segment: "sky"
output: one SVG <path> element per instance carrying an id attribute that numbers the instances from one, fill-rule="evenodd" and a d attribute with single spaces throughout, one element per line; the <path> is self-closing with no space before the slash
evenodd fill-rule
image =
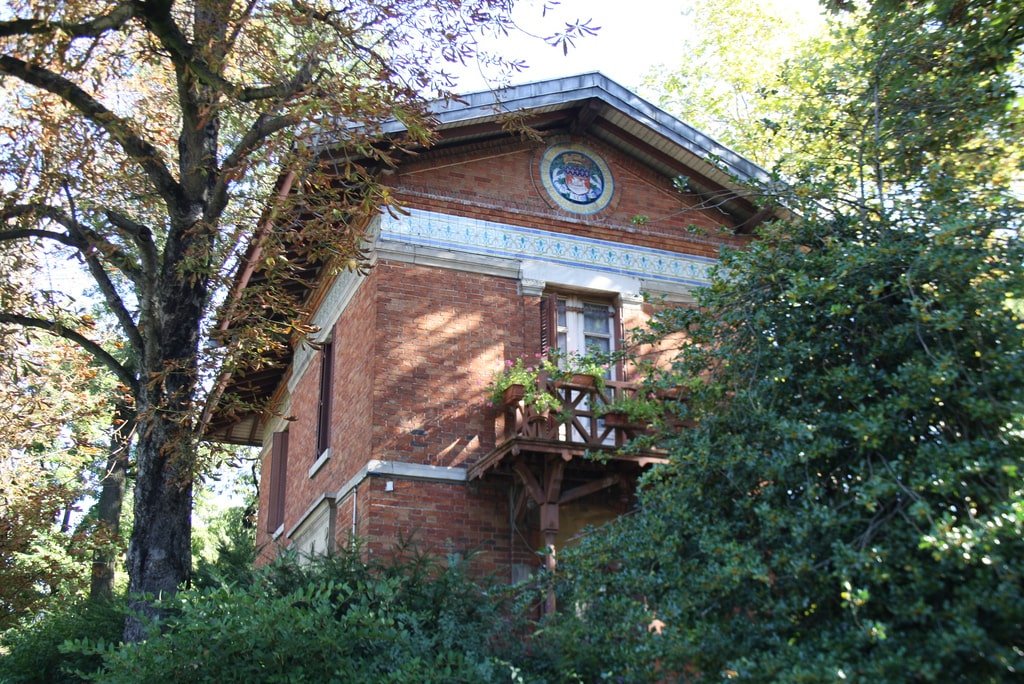
<path id="1" fill-rule="evenodd" d="M 679 36 L 690 29 L 683 13 L 686 3 L 666 0 L 566 0 L 543 15 L 543 3 L 537 0 L 518 3 L 514 15 L 523 32 L 512 34 L 504 38 L 487 41 L 487 49 L 524 59 L 530 67 L 513 77 L 512 84 L 531 82 L 597 70 L 626 88 L 635 89 L 650 69 L 657 64 L 672 64 L 681 59 L 683 46 Z M 577 21 L 599 28 L 597 35 L 580 38 L 564 55 L 561 47 L 548 46 L 541 38 L 564 28 L 566 22 Z M 487 83 L 474 64 L 460 73 L 460 91 L 469 92 L 487 88 Z"/>
<path id="2" fill-rule="evenodd" d="M 695 26 L 686 9 L 694 3 L 687 0 L 565 0 L 544 12 L 545 0 L 519 0 L 513 14 L 522 31 L 504 38 L 488 40 L 485 44 L 488 50 L 524 59 L 529 65 L 528 69 L 512 77 L 511 85 L 597 71 L 630 90 L 639 90 L 645 76 L 657 66 L 679 64 L 684 57 L 686 38 L 693 39 L 699 27 Z M 578 21 L 600 28 L 596 35 L 581 38 L 564 55 L 561 47 L 548 46 L 541 38 L 564 28 L 565 23 Z M 757 4 L 779 6 L 785 11 L 800 14 L 809 34 L 816 26 L 819 3 L 815 0 L 746 0 Z M 471 92 L 486 89 L 488 84 L 474 64 L 459 72 L 459 92 Z M 750 51 L 752 60 L 757 58 L 756 47 L 736 46 Z"/>

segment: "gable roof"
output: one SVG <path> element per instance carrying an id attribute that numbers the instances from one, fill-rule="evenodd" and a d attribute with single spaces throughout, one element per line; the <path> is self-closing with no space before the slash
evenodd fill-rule
<path id="1" fill-rule="evenodd" d="M 558 129 L 591 136 L 670 177 L 686 176 L 689 190 L 713 200 L 714 204 L 733 215 L 740 232 L 748 232 L 776 212 L 759 209 L 751 199 L 751 186 L 771 184 L 771 177 L 764 169 L 601 74 L 593 72 L 463 95 L 459 100 L 439 100 L 431 103 L 430 110 L 436 119 L 439 138 L 431 150 L 511 134 L 507 123 L 511 117 L 522 117 L 525 124 L 540 132 Z M 394 121 L 385 126 L 385 133 L 397 134 L 405 129 L 400 122 Z"/>
<path id="2" fill-rule="evenodd" d="M 724 184 L 737 179 L 746 182 L 769 182 L 769 175 L 765 170 L 599 73 L 590 73 L 514 86 L 494 91 L 484 91 L 463 96 L 460 102 L 435 101 L 431 109 L 439 123 L 439 129 L 443 130 L 495 118 L 496 111 L 531 112 L 536 115 L 570 110 L 584 102 L 584 110 L 576 114 L 581 128 L 585 127 L 594 136 L 615 147 L 639 149 L 641 142 L 650 146 L 652 150 L 685 163 L 689 167 Z M 640 158 L 656 167 L 663 166 L 663 160 L 658 156 L 640 153 Z M 606 121 L 606 125 L 592 125 L 599 120 Z"/>

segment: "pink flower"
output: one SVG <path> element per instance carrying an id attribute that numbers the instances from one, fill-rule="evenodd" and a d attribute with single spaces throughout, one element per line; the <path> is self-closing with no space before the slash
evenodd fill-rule
<path id="1" fill-rule="evenodd" d="M 514 363 L 511 359 L 507 359 L 509 360 L 506 360 L 505 364 L 507 367 L 511 367 L 515 364 Z"/>
<path id="2" fill-rule="evenodd" d="M 528 372 L 533 372 L 534 370 L 533 366 L 529 366 L 524 369 Z"/>

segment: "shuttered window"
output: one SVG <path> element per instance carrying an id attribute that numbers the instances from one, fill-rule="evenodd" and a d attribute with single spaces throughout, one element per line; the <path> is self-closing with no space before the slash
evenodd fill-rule
<path id="1" fill-rule="evenodd" d="M 325 342 L 321 351 L 321 357 L 317 427 L 316 453 L 314 455 L 314 460 L 319 458 L 330 447 L 330 427 L 333 365 L 333 342 Z"/>
<path id="2" fill-rule="evenodd" d="M 287 479 L 288 431 L 274 432 L 272 437 L 271 454 L 268 506 L 266 521 L 267 532 L 272 534 L 284 523 L 284 509 Z"/>
<path id="3" fill-rule="evenodd" d="M 545 296 L 541 302 L 541 346 L 544 351 L 554 348 L 583 355 L 593 351 L 607 353 L 618 348 L 621 337 L 621 320 L 618 309 L 606 301 L 552 293 Z M 621 377 L 621 371 L 616 367 L 614 377 Z"/>

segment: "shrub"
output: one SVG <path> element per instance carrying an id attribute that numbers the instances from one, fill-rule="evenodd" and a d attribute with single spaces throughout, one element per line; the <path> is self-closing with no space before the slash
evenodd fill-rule
<path id="1" fill-rule="evenodd" d="M 59 609 L 40 614 L 20 625 L 6 631 L 0 641 L 0 650 L 7 652 L 0 660 L 0 682 L 7 684 L 60 682 L 64 683 L 84 681 L 75 672 L 90 672 L 99 668 L 102 660 L 97 653 L 63 652 L 59 649 L 66 641 L 86 638 L 105 643 L 116 643 L 120 638 L 125 617 L 120 603 L 89 602 L 84 600 L 67 603 Z"/>
<path id="2" fill-rule="evenodd" d="M 256 575 L 255 581 L 246 586 L 226 585 L 181 593 L 163 604 L 169 610 L 160 635 L 138 644 L 118 646 L 79 642 L 75 647 L 83 652 L 102 655 L 105 668 L 93 680 L 104 682 L 172 681 L 215 682 L 341 681 L 352 682 L 481 682 L 509 680 L 510 666 L 493 654 L 511 655 L 517 647 L 492 596 L 466 576 L 462 564 L 444 568 L 418 554 L 388 563 L 364 562 L 357 552 L 346 552 L 301 566 L 294 558 L 284 558 Z"/>

